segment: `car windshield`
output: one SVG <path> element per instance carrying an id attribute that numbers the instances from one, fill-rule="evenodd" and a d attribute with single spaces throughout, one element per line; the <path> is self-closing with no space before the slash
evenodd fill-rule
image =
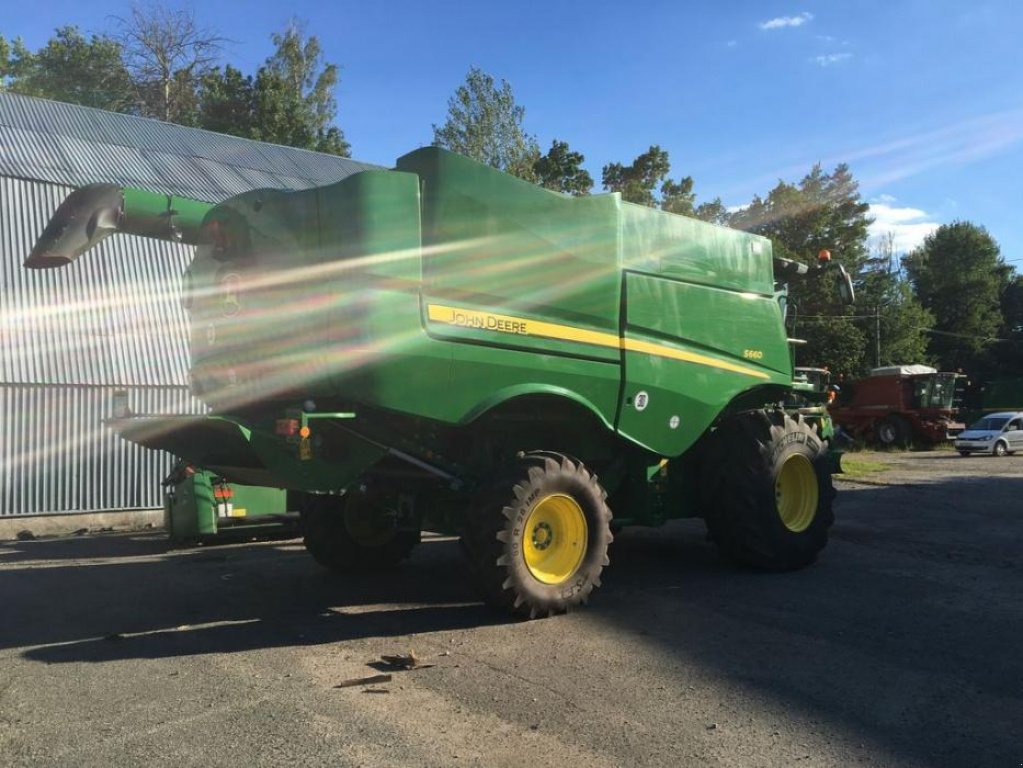
<path id="1" fill-rule="evenodd" d="M 1008 422 L 1009 417 L 985 417 L 972 424 L 969 429 L 974 430 L 981 430 L 985 431 L 994 430 L 1001 430 L 1004 425 Z"/>

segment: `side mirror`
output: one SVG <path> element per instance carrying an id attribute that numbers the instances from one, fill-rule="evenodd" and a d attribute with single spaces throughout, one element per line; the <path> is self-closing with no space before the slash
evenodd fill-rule
<path id="1" fill-rule="evenodd" d="M 843 304 L 850 305 L 855 302 L 855 292 L 851 277 L 845 269 L 843 265 L 839 264 L 837 266 L 838 271 L 837 276 L 838 291 Z"/>

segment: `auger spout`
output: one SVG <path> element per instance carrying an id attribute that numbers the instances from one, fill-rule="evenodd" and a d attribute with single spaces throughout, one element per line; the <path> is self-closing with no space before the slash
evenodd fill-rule
<path id="1" fill-rule="evenodd" d="M 44 269 L 66 266 L 111 234 L 119 232 L 189 244 L 197 243 L 202 220 L 213 204 L 197 200 L 108 184 L 92 184 L 75 189 L 60 205 L 24 263 L 27 268 Z"/>

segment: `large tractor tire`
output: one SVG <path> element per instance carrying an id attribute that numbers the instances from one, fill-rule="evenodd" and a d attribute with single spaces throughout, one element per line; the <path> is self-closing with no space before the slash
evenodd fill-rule
<path id="1" fill-rule="evenodd" d="M 558 453 L 536 452 L 521 455 L 505 477 L 480 494 L 467 515 L 463 543 L 478 584 L 487 603 L 518 618 L 532 619 L 562 612 L 583 603 L 599 585 L 601 570 L 609 564 L 607 550 L 613 538 L 610 531 L 611 513 L 606 503 L 606 492 L 583 464 Z"/>
<path id="2" fill-rule="evenodd" d="M 381 507 L 359 491 L 353 491 L 341 496 L 304 494 L 300 507 L 303 541 L 307 550 L 319 564 L 335 572 L 344 573 L 375 570 L 391 567 L 408 557 L 420 540 L 419 531 L 399 529 L 397 514 Z"/>
<path id="3" fill-rule="evenodd" d="M 783 571 L 797 569 L 812 563 L 827 543 L 828 532 L 834 520 L 832 506 L 834 494 L 826 443 L 798 414 L 792 417 L 782 411 L 773 410 L 739 414 L 730 418 L 709 437 L 704 465 L 702 504 L 710 535 L 724 555 L 735 562 L 769 570 Z"/>

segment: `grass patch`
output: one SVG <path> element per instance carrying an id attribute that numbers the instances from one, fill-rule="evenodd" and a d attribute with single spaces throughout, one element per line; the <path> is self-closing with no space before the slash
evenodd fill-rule
<path id="1" fill-rule="evenodd" d="M 842 464 L 843 474 L 851 478 L 862 477 L 866 477 L 887 471 L 889 467 L 888 463 L 858 458 L 847 454 L 842 457 Z"/>

